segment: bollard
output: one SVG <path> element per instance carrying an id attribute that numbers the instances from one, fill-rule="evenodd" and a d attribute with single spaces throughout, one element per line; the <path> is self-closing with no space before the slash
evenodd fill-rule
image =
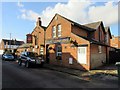
<path id="1" fill-rule="evenodd" d="M 118 68 L 117 72 L 118 70 L 118 87 L 120 90 L 120 62 L 116 62 L 116 64 L 115 64 Z"/>

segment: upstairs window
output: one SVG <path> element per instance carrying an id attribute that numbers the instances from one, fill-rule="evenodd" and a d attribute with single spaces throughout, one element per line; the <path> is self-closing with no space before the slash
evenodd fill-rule
<path id="1" fill-rule="evenodd" d="M 52 29 L 52 37 L 55 38 L 56 36 L 56 26 L 53 26 Z"/>
<path id="2" fill-rule="evenodd" d="M 107 33 L 106 35 L 106 43 L 110 42 L 109 41 L 109 39 L 108 41 L 109 37 Z"/>
<path id="3" fill-rule="evenodd" d="M 58 31 L 58 37 L 61 37 L 61 27 L 60 23 L 57 27 Z"/>

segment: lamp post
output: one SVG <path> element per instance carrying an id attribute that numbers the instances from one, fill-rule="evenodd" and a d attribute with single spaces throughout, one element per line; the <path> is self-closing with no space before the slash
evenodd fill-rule
<path id="1" fill-rule="evenodd" d="M 120 90 L 120 62 L 116 62 L 116 63 L 115 66 L 116 64 L 118 71 L 117 69 L 118 75 L 118 86 L 119 90 Z"/>

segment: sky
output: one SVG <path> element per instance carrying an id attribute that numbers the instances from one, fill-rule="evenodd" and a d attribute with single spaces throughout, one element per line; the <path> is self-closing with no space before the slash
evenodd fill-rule
<path id="1" fill-rule="evenodd" d="M 35 1 L 35 0 L 30 2 L 21 0 L 11 1 L 11 2 L 6 0 L 1 2 L 0 3 L 0 10 L 2 14 L 0 14 L 0 39 L 10 39 L 10 33 L 11 35 L 11 39 L 23 40 L 26 41 L 26 34 L 31 33 L 33 30 L 35 26 L 37 18 L 40 17 L 41 17 L 42 23 L 43 26 L 47 26 L 52 19 L 55 14 L 57 13 L 80 24 L 85 24 L 99 21 L 103 21 L 105 27 L 106 26 L 110 26 L 112 36 L 113 35 L 118 36 L 118 2 L 114 0 L 115 1 L 108 0 L 104 0 L 104 2 L 100 1 L 82 0 L 64 0 L 66 1 L 61 0 L 61 3 L 60 0 L 53 0 L 50 2 L 46 0 L 44 2 L 42 1 Z"/>

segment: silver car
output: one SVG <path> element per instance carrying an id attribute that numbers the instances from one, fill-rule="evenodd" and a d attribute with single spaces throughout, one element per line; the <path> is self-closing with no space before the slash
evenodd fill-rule
<path id="1" fill-rule="evenodd" d="M 14 56 L 11 54 L 6 54 L 2 55 L 2 60 L 14 60 Z"/>

